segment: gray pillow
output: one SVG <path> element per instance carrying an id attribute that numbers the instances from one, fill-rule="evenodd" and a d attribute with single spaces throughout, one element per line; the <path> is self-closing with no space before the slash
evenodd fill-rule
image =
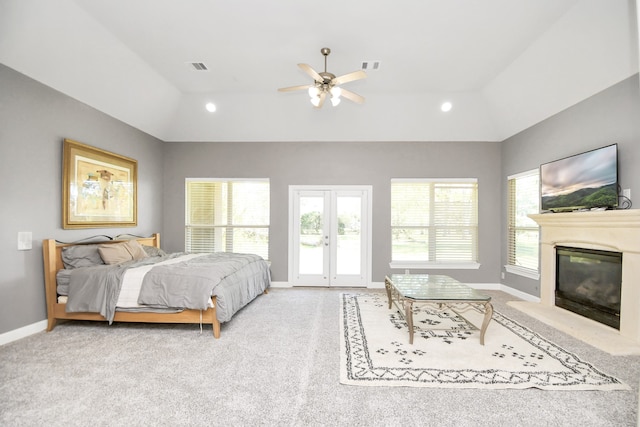
<path id="1" fill-rule="evenodd" d="M 59 295 L 68 295 L 69 285 L 71 275 L 71 271 L 67 269 L 61 269 L 56 273 L 57 293 Z"/>
<path id="2" fill-rule="evenodd" d="M 79 245 L 75 246 L 71 246 L 63 247 L 61 255 L 63 263 L 66 269 L 71 269 L 85 267 L 89 267 L 99 265 L 103 265 L 104 263 L 98 251 L 98 245 Z"/>
<path id="3" fill-rule="evenodd" d="M 148 255 L 149 257 L 166 256 L 167 254 L 166 252 L 159 248 L 153 246 L 143 245 L 142 246 L 143 248 Z"/>

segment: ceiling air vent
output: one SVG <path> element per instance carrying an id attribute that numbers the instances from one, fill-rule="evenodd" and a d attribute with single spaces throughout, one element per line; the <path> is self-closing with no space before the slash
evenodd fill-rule
<path id="1" fill-rule="evenodd" d="M 200 71 L 208 71 L 208 68 L 204 63 L 200 62 L 189 62 L 187 63 L 193 70 Z"/>
<path id="2" fill-rule="evenodd" d="M 362 70 L 369 71 L 375 71 L 379 70 L 381 63 L 382 62 L 377 60 L 375 61 L 363 61 L 361 67 Z"/>

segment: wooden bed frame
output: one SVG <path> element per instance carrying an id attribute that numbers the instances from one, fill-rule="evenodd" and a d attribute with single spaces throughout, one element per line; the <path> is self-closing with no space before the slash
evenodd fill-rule
<path id="1" fill-rule="evenodd" d="M 51 331 L 56 325 L 57 320 L 81 320 L 106 321 L 108 320 L 98 313 L 67 313 L 65 309 L 66 304 L 58 302 L 56 275 L 59 270 L 64 268 L 61 255 L 63 247 L 78 245 L 98 244 L 111 244 L 120 243 L 127 240 L 114 240 L 102 242 L 74 243 L 59 243 L 52 239 L 45 239 L 43 243 L 44 271 L 48 322 L 47 331 Z M 119 322 L 162 323 L 211 324 L 213 328 L 213 334 L 215 338 L 220 338 L 220 323 L 216 316 L 216 297 L 212 296 L 213 306 L 205 311 L 186 309 L 177 313 L 128 312 L 122 311 L 116 311 L 114 321 Z M 150 238 L 135 238 L 140 244 L 160 248 L 160 233 L 155 233 Z"/>

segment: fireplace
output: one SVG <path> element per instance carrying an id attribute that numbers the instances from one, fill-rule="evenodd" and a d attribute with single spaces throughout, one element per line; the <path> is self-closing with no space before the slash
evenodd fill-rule
<path id="1" fill-rule="evenodd" d="M 617 252 L 560 246 L 556 246 L 556 275 L 555 305 L 620 330 L 620 313 L 622 270 L 622 254 Z"/>
<path id="2" fill-rule="evenodd" d="M 600 330 L 598 326 L 610 330 L 612 334 L 627 338 L 640 345 L 640 271 L 640 209 L 540 214 L 530 215 L 540 226 L 540 305 L 556 308 L 556 247 L 582 248 L 599 251 L 616 252 L 621 254 L 621 282 L 619 316 L 619 329 L 582 317 L 595 324 L 593 329 Z M 557 309 L 565 312 L 575 318 L 575 314 L 565 309 Z M 572 323 L 571 316 L 566 316 L 566 323 Z"/>

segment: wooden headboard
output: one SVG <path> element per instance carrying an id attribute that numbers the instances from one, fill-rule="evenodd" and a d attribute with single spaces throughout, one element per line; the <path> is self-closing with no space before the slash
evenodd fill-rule
<path id="1" fill-rule="evenodd" d="M 62 248 L 70 246 L 106 244 L 112 244 L 125 242 L 128 239 L 114 240 L 110 240 L 99 242 L 73 243 L 60 243 L 53 239 L 45 239 L 43 242 L 43 251 L 45 271 L 45 276 L 49 271 L 53 271 L 54 277 L 58 270 L 63 269 L 64 265 L 62 261 Z M 137 237 L 130 240 L 136 240 L 141 244 L 160 248 L 160 233 L 156 233 L 149 237 Z"/>
<path id="2" fill-rule="evenodd" d="M 111 240 L 100 242 L 72 243 L 60 243 L 53 239 L 47 239 L 43 240 L 43 253 L 45 284 L 46 300 L 48 313 L 53 313 L 53 308 L 57 301 L 57 290 L 56 275 L 58 271 L 64 268 L 62 257 L 62 249 L 69 246 L 122 243 L 128 240 L 137 240 L 140 244 L 160 248 L 160 234 L 156 233 L 149 237 L 138 237 L 131 239 Z"/>

